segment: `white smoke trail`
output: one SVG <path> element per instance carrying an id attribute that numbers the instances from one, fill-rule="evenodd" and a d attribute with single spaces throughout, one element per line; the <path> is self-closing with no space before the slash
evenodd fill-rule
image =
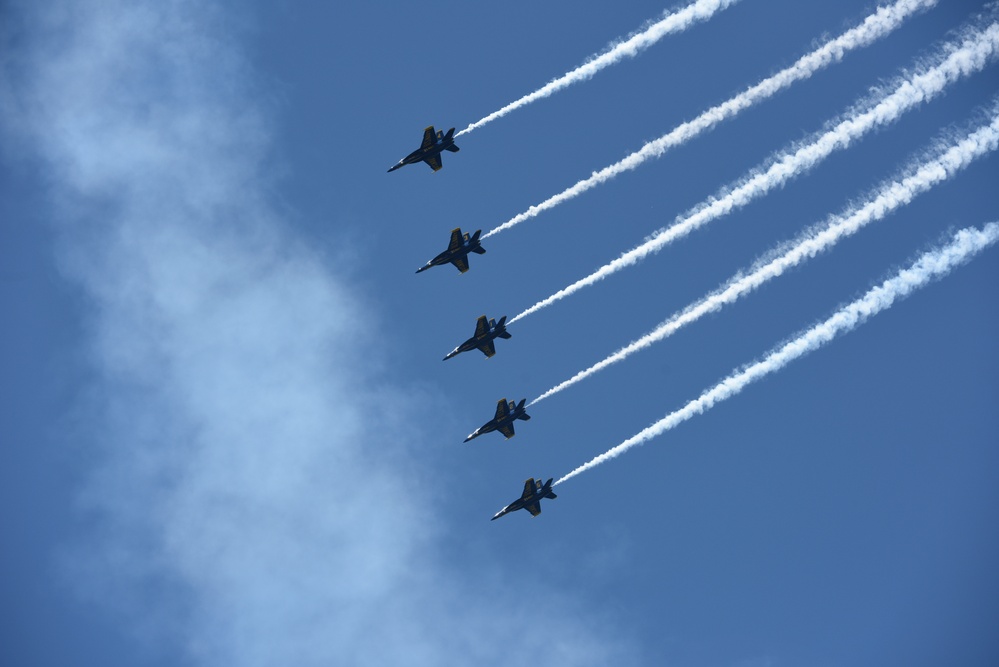
<path id="1" fill-rule="evenodd" d="M 651 254 L 709 222 L 738 208 L 782 185 L 792 178 L 812 168 L 836 150 L 846 148 L 855 140 L 875 128 L 892 122 L 909 110 L 939 94 L 950 83 L 980 70 L 994 58 L 999 50 L 999 24 L 993 23 L 984 31 L 976 30 L 963 39 L 959 48 L 949 46 L 946 50 L 947 56 L 937 66 L 920 68 L 919 73 L 902 80 L 892 93 L 883 97 L 865 111 L 852 114 L 810 143 L 785 153 L 770 161 L 770 167 L 755 169 L 734 187 L 724 189 L 720 195 L 709 199 L 678 220 L 672 227 L 660 229 L 645 242 L 615 259 L 584 278 L 546 298 L 509 320 L 510 324 L 644 259 Z"/>
<path id="2" fill-rule="evenodd" d="M 990 124 L 975 131 L 934 158 L 908 171 L 911 175 L 883 186 L 875 196 L 841 214 L 831 218 L 824 227 L 809 230 L 777 257 L 759 262 L 750 273 L 736 275 L 720 288 L 675 314 L 652 331 L 590 367 L 550 389 L 532 401 L 532 405 L 565 389 L 617 362 L 670 336 L 683 327 L 737 300 L 775 277 L 828 249 L 840 240 L 909 203 L 918 195 L 951 178 L 977 158 L 999 148 L 999 114 Z"/>
<path id="3" fill-rule="evenodd" d="M 545 98 L 573 84 L 587 80 L 601 70 L 617 63 L 626 58 L 633 58 L 668 35 L 684 31 L 695 23 L 706 21 L 719 11 L 727 8 L 740 0 L 698 0 L 676 12 L 667 14 L 660 20 L 650 24 L 647 28 L 631 35 L 625 40 L 616 43 L 603 53 L 588 60 L 582 65 L 558 78 L 553 80 L 541 88 L 505 106 L 458 132 L 456 136 L 460 136 L 508 114 L 539 99 Z"/>
<path id="4" fill-rule="evenodd" d="M 625 441 L 560 478 L 555 484 L 559 484 L 670 430 L 690 418 L 706 411 L 716 404 L 741 392 L 747 385 L 782 368 L 792 361 L 809 353 L 828 343 L 838 335 L 852 330 L 874 315 L 891 307 L 895 301 L 906 296 L 935 279 L 940 278 L 981 251 L 999 241 L 999 223 L 991 222 L 981 230 L 970 228 L 959 231 L 950 244 L 922 255 L 912 266 L 900 272 L 852 303 L 842 308 L 829 318 L 775 349 L 763 359 L 743 368 L 726 378 L 696 399 Z"/>
<path id="5" fill-rule="evenodd" d="M 882 7 L 865 19 L 863 23 L 801 58 L 791 66 L 762 81 L 723 103 L 709 109 L 693 120 L 683 123 L 662 137 L 646 144 L 638 151 L 578 182 L 566 190 L 519 214 L 485 234 L 482 238 L 487 238 L 559 205 L 627 171 L 633 170 L 648 160 L 660 157 L 670 149 L 686 142 L 745 109 L 772 96 L 795 82 L 806 79 L 819 70 L 840 60 L 851 50 L 863 47 L 890 33 L 912 14 L 935 5 L 938 0 L 900 0 L 889 7 Z"/>

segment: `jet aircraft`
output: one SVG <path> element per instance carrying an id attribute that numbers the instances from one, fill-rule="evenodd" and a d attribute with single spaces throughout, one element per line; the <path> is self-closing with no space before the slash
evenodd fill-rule
<path id="1" fill-rule="evenodd" d="M 540 480 L 535 481 L 535 478 L 529 478 L 525 483 L 524 489 L 521 497 L 505 507 L 493 516 L 491 520 L 494 520 L 503 516 L 508 513 L 521 509 L 527 509 L 533 517 L 541 514 L 540 500 L 544 498 L 553 499 L 557 498 L 556 494 L 551 490 L 553 478 L 550 478 L 543 486 Z"/>
<path id="2" fill-rule="evenodd" d="M 471 237 L 467 232 L 463 236 L 460 227 L 452 230 L 448 249 L 438 255 L 416 271 L 417 274 L 434 266 L 439 266 L 449 263 L 453 264 L 462 274 L 469 270 L 468 253 L 485 254 L 485 249 L 481 247 L 479 240 L 481 230 L 477 230 Z"/>
<path id="3" fill-rule="evenodd" d="M 493 431 L 499 431 L 508 439 L 515 435 L 514 426 L 514 420 L 530 420 L 530 416 L 526 412 L 525 407 L 526 399 L 522 399 L 518 405 L 513 401 L 507 402 L 504 397 L 498 401 L 494 418 L 477 429 L 463 441 L 467 442 L 483 434 Z"/>
<path id="4" fill-rule="evenodd" d="M 496 337 L 507 339 L 512 337 L 506 330 L 505 325 L 506 315 L 498 321 L 494 319 L 487 320 L 486 316 L 482 315 L 478 318 L 474 335 L 461 344 L 442 359 L 447 360 L 461 353 L 474 349 L 479 349 L 488 357 L 492 357 L 495 353 L 494 341 Z"/>
<path id="5" fill-rule="evenodd" d="M 435 172 L 442 168 L 441 153 L 444 149 L 451 152 L 459 152 L 459 147 L 454 144 L 453 135 L 455 128 L 451 128 L 446 134 L 442 131 L 435 131 L 432 125 L 425 128 L 423 141 L 420 148 L 411 153 L 387 171 L 391 172 L 409 164 L 414 164 L 422 161 L 427 163 Z"/>

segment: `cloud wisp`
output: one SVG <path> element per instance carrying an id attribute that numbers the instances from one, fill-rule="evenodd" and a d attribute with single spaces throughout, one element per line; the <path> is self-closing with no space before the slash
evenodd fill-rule
<path id="1" fill-rule="evenodd" d="M 647 161 L 661 157 L 672 148 L 683 144 L 755 104 L 765 100 L 796 82 L 809 78 L 818 71 L 841 60 L 848 52 L 868 45 L 895 30 L 909 17 L 936 4 L 938 0 L 900 0 L 893 5 L 879 8 L 860 24 L 802 57 L 791 66 L 765 79 L 726 101 L 709 109 L 694 119 L 682 124 L 619 161 L 596 172 L 559 193 L 517 215 L 486 233 L 483 238 L 502 232 L 576 197 L 591 189 L 600 185 L 627 171 L 633 170 Z"/>
<path id="2" fill-rule="evenodd" d="M 698 0 L 675 12 L 668 12 L 659 20 L 651 23 L 645 28 L 614 44 L 604 52 L 588 59 L 584 64 L 466 127 L 454 136 L 460 136 L 483 126 L 533 102 L 548 97 L 565 88 L 591 78 L 598 72 L 628 58 L 633 58 L 665 37 L 685 30 L 695 24 L 709 19 L 718 12 L 734 4 L 740 0 Z"/>
<path id="3" fill-rule="evenodd" d="M 300 239 L 285 219 L 274 178 L 271 122 L 254 72 L 242 55 L 232 5 L 180 1 L 70 0 L 11 6 L 19 33 L 17 56 L 1 63 L 17 102 L 2 107 L 4 138 L 35 158 L 47 182 L 63 269 L 80 290 L 93 376 L 77 435 L 91 465 L 84 502 L 95 527 L 74 555 L 80 586 L 112 608 L 125 609 L 124 631 L 150 617 L 166 637 L 155 636 L 197 665 L 506 664 L 512 652 L 555 664 L 596 665 L 629 660 L 621 643 L 554 590 L 543 590 L 554 610 L 543 618 L 521 614 L 522 597 L 471 571 L 458 572 L 442 549 L 444 520 L 432 515 L 434 478 L 411 448 L 420 409 L 402 388 L 378 380 L 378 322 L 323 253 Z"/>
<path id="4" fill-rule="evenodd" d="M 933 64 L 921 66 L 913 73 L 896 82 L 891 92 L 883 93 L 847 115 L 825 132 L 786 151 L 688 212 L 669 227 L 658 230 L 646 241 L 567 287 L 538 302 L 509 320 L 511 324 L 615 273 L 639 262 L 704 225 L 745 205 L 809 171 L 835 151 L 846 149 L 855 141 L 873 130 L 893 122 L 906 112 L 937 96 L 951 84 L 982 69 L 994 60 L 999 52 L 999 24 L 993 22 L 984 29 L 972 29 L 958 41 L 948 43 Z"/>
<path id="5" fill-rule="evenodd" d="M 543 393 L 532 401 L 531 405 L 562 391 L 614 364 L 669 337 L 684 327 L 695 322 L 705 315 L 716 312 L 755 290 L 773 278 L 829 249 L 841 240 L 855 233 L 867 225 L 885 217 L 936 185 L 948 180 L 977 159 L 999 147 L 999 115 L 995 115 L 991 122 L 944 149 L 938 150 L 936 156 L 906 169 L 907 176 L 884 184 L 868 199 L 827 220 L 824 225 L 807 230 L 797 240 L 782 244 L 747 272 L 740 272 L 719 288 L 673 315 L 653 330 L 595 364 Z"/>
<path id="6" fill-rule="evenodd" d="M 843 307 L 826 320 L 814 326 L 777 347 L 761 360 L 746 366 L 732 374 L 682 407 L 618 445 L 573 470 L 555 482 L 559 484 L 618 456 L 629 450 L 665 433 L 687 420 L 705 412 L 721 402 L 739 393 L 748 385 L 781 369 L 791 362 L 816 350 L 842 334 L 851 331 L 875 315 L 929 283 L 945 276 L 952 270 L 999 241 L 999 222 L 990 222 L 981 229 L 969 228 L 958 231 L 950 243 L 921 255 L 910 267 L 899 272 L 855 301 Z"/>

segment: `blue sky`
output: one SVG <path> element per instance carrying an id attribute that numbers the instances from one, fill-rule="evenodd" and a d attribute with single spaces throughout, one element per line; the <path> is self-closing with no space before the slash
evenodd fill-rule
<path id="1" fill-rule="evenodd" d="M 442 364 L 441 357 L 471 334 L 476 316 L 514 315 L 605 264 L 872 97 L 968 27 L 996 20 L 983 3 L 943 0 L 879 40 L 668 153 L 490 239 L 465 276 L 446 266 L 414 276 L 414 270 L 445 247 L 450 229 L 491 229 L 781 69 L 874 11 L 874 2 L 742 1 L 579 84 L 463 135 L 438 174 L 421 165 L 384 171 L 418 145 L 425 125 L 459 130 L 578 65 L 671 7 L 660 3 L 350 3 L 6 3 L 0 33 L 0 295 L 6 314 L 0 368 L 2 545 L 0 663 L 18 665 L 506 664 L 532 658 L 560 665 L 992 665 L 999 651 L 997 398 L 999 256 L 995 247 L 857 329 L 664 435 L 565 483 L 534 520 L 522 512 L 489 522 L 530 477 L 560 477 L 680 407 L 730 373 L 854 299 L 957 229 L 999 220 L 999 159 L 990 153 L 900 209 L 736 303 L 533 407 L 514 438 L 461 439 L 490 417 L 500 397 L 529 400 L 637 338 L 801 231 L 847 208 L 993 114 L 999 79 L 994 62 L 796 178 L 631 267 L 514 324 L 492 360 L 471 352 Z"/>

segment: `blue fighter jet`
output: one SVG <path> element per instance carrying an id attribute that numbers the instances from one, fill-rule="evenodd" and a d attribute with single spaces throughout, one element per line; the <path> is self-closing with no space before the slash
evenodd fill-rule
<path id="1" fill-rule="evenodd" d="M 478 318 L 474 335 L 461 344 L 442 359 L 447 360 L 461 353 L 474 349 L 480 349 L 487 357 L 491 357 L 495 354 L 494 339 L 498 337 L 508 339 L 512 337 L 506 330 L 505 324 L 506 316 L 502 316 L 498 322 L 494 319 L 487 320 L 487 316 L 483 315 Z"/>
<path id="2" fill-rule="evenodd" d="M 441 152 L 445 150 L 452 152 L 459 152 L 459 147 L 454 144 L 453 136 L 455 128 L 451 128 L 446 134 L 442 131 L 435 131 L 432 125 L 425 128 L 423 141 L 421 147 L 411 153 L 387 171 L 391 172 L 409 164 L 414 164 L 420 162 L 426 162 L 435 172 L 442 169 Z"/>
<path id="3" fill-rule="evenodd" d="M 468 253 L 484 254 L 486 250 L 482 248 L 479 239 L 481 229 L 470 235 L 466 232 L 463 236 L 460 227 L 452 230 L 449 247 L 415 272 L 419 273 L 432 267 L 451 263 L 462 273 L 469 271 Z"/>
<path id="4" fill-rule="evenodd" d="M 558 497 L 551 489 L 554 478 L 550 478 L 543 486 L 540 480 L 535 481 L 535 478 L 529 478 L 525 483 L 524 489 L 521 497 L 505 507 L 493 516 L 491 520 L 494 520 L 514 511 L 521 509 L 527 509 L 532 516 L 536 516 L 541 513 L 540 502 L 542 498 L 554 499 Z"/>
<path id="5" fill-rule="evenodd" d="M 507 402 L 504 397 L 498 401 L 494 418 L 477 429 L 463 441 L 467 442 L 485 433 L 493 431 L 499 431 L 508 439 L 515 435 L 514 424 L 516 420 L 528 420 L 532 418 L 526 413 L 525 404 L 527 399 L 522 399 L 519 404 L 512 401 Z"/>

